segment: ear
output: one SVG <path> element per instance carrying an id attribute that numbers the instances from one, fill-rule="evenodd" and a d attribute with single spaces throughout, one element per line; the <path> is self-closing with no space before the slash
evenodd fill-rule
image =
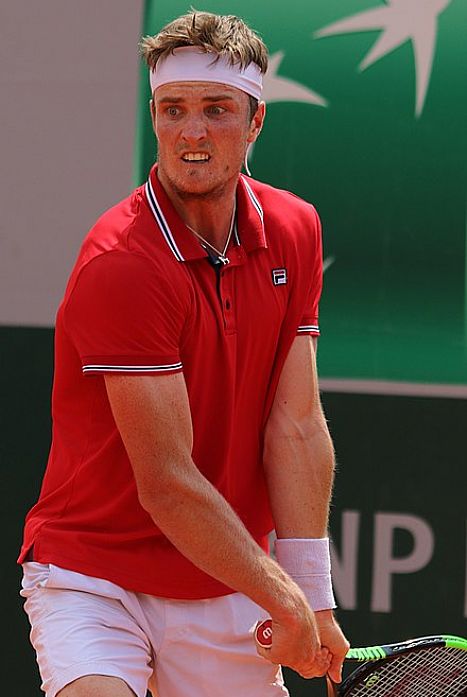
<path id="1" fill-rule="evenodd" d="M 155 104 L 153 98 L 151 98 L 149 102 L 149 106 L 150 110 L 152 124 L 154 133 L 156 133 L 156 113 Z"/>
<path id="2" fill-rule="evenodd" d="M 257 110 L 252 119 L 249 127 L 249 131 L 247 139 L 247 143 L 252 143 L 256 141 L 261 131 L 264 122 L 266 111 L 266 105 L 264 101 L 261 101 L 258 106 Z"/>

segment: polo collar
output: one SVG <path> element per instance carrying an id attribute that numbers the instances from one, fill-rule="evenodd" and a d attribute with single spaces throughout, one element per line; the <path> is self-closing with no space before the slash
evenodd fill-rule
<path id="1" fill-rule="evenodd" d="M 179 216 L 157 177 L 157 164 L 152 169 L 144 188 L 147 202 L 159 229 L 172 253 L 178 261 L 188 261 L 205 258 L 207 254 Z M 262 207 L 249 182 L 246 177 L 240 174 L 236 193 L 237 211 L 234 238 L 237 244 L 241 244 L 247 253 L 261 247 L 266 248 L 267 244 L 265 236 Z"/>

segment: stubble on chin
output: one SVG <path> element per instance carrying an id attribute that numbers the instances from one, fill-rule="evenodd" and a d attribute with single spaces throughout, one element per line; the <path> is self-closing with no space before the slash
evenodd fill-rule
<path id="1" fill-rule="evenodd" d="M 225 184 L 222 184 L 205 189 L 201 191 L 194 191 L 187 188 L 180 188 L 174 181 L 171 186 L 178 198 L 184 201 L 193 200 L 217 200 L 222 198 L 226 190 Z"/>
<path id="2" fill-rule="evenodd" d="M 171 177 L 165 169 L 163 173 L 164 178 L 176 196 L 184 202 L 192 200 L 219 200 L 225 195 L 229 188 L 231 178 L 223 180 L 220 182 L 215 182 L 210 185 L 209 181 L 192 180 L 189 174 L 185 177 Z"/>

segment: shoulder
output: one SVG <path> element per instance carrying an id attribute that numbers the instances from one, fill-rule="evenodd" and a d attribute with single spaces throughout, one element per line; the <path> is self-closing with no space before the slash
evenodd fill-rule
<path id="1" fill-rule="evenodd" d="M 85 263 L 94 257 L 109 251 L 130 251 L 134 245 L 135 238 L 137 239 L 141 229 L 144 228 L 145 208 L 142 204 L 143 199 L 142 192 L 142 187 L 138 187 L 128 196 L 104 212 L 93 225 L 84 239 L 77 262 Z"/>
<path id="2" fill-rule="evenodd" d="M 319 226 L 319 218 L 316 209 L 312 203 L 308 202 L 291 192 L 286 190 L 277 188 L 265 183 L 247 177 L 243 177 L 257 198 L 263 210 L 264 218 L 271 222 L 286 227 L 288 222 L 296 223 L 298 221 L 312 227 Z"/>
<path id="3" fill-rule="evenodd" d="M 246 182 L 251 188 L 263 211 L 265 229 L 268 239 L 279 237 L 282 241 L 289 240 L 308 244 L 311 242 L 319 246 L 321 237 L 321 225 L 319 216 L 314 205 L 308 202 L 291 192 L 245 177 Z"/>
<path id="4" fill-rule="evenodd" d="M 158 234 L 143 197 L 143 187 L 139 187 L 127 197 L 103 213 L 89 231 L 83 242 L 68 284 L 68 293 L 76 284 L 77 280 L 84 276 L 101 284 L 118 283 L 127 284 L 137 280 L 140 286 L 143 280 L 149 283 L 161 282 L 165 276 L 177 276 L 179 263 L 168 253 L 167 248 Z"/>

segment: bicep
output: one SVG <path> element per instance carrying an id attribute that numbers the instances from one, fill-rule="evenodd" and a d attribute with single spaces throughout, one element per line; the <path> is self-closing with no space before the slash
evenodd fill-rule
<path id="1" fill-rule="evenodd" d="M 105 375 L 105 382 L 112 413 L 134 471 L 140 499 L 144 499 L 154 488 L 155 480 L 160 485 L 169 480 L 173 469 L 187 460 L 191 461 L 191 454 L 193 439 L 191 417 L 188 396 L 183 373 L 161 376 L 145 376 Z"/>

